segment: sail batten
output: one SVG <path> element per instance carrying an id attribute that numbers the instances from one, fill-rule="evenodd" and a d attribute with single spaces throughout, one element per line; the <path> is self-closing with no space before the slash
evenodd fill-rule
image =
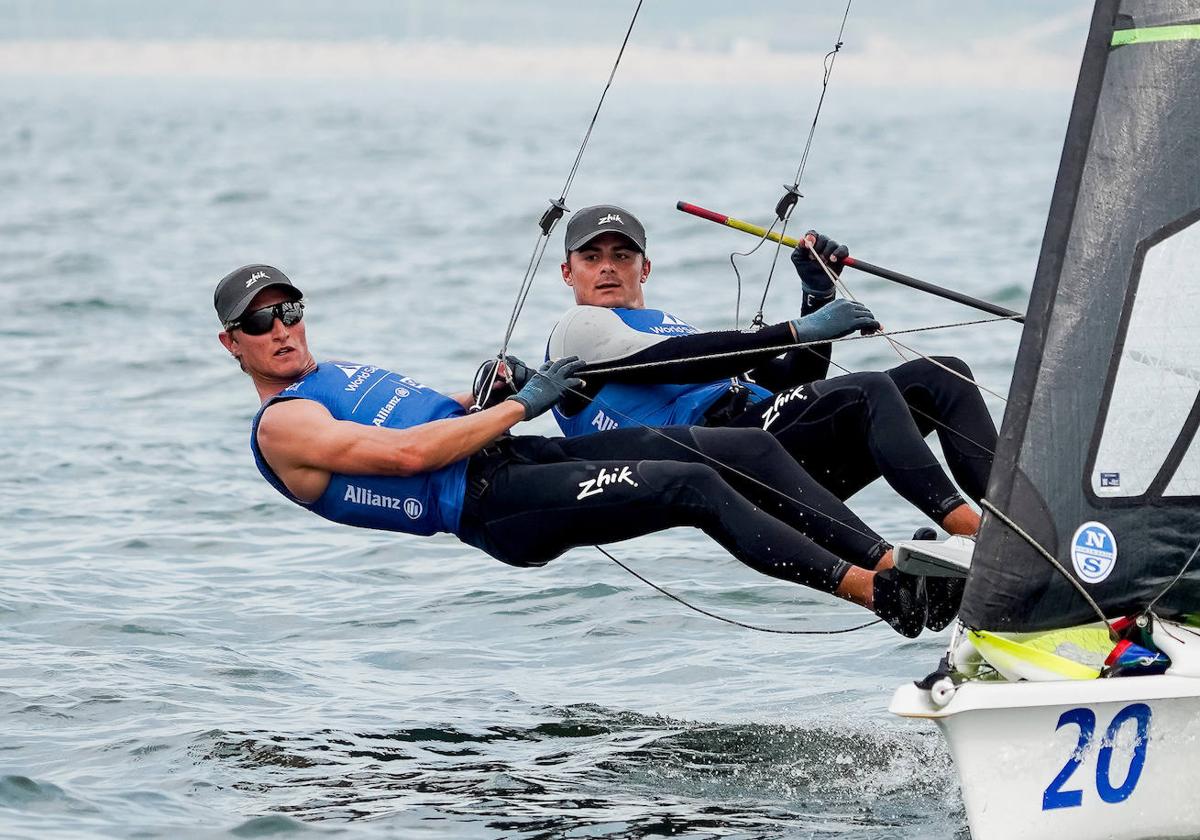
<path id="1" fill-rule="evenodd" d="M 1142 609 L 1177 574 L 1200 539 L 1200 455 L 1196 429 L 1200 422 L 1200 246 L 1200 36 L 1200 0 L 1113 0 L 1096 4 L 987 498 L 1068 568 L 1110 617 Z M 985 515 L 961 614 L 968 626 L 994 630 L 1039 630 L 1091 621 L 1095 616 L 1082 597 L 1038 553 L 994 516 Z M 1166 616 L 1200 610 L 1200 571 L 1191 569 L 1156 606 Z"/>

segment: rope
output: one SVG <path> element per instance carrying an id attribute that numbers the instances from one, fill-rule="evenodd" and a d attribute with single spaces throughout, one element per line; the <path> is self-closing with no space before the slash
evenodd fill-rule
<path id="1" fill-rule="evenodd" d="M 880 332 L 863 335 L 852 335 L 839 338 L 807 342 L 791 342 L 772 347 L 720 352 L 679 359 L 639 363 L 627 365 L 603 367 L 586 370 L 584 374 L 605 374 L 632 371 L 676 364 L 682 361 L 695 362 L 739 357 L 749 355 L 759 355 L 773 351 L 780 353 L 796 349 L 808 348 L 819 345 L 861 340 L 932 331 L 1004 321 L 1009 321 L 1018 315 L 979 319 L 886 332 Z"/>
<path id="2" fill-rule="evenodd" d="M 838 53 L 844 45 L 843 36 L 853 0 L 848 0 L 834 46 L 825 56 L 823 62 L 824 70 L 821 91 L 799 164 L 792 185 L 785 185 L 785 193 L 776 204 L 775 211 L 776 218 L 781 224 L 780 235 L 774 252 L 758 310 L 752 322 L 752 328 L 760 328 L 764 322 L 764 309 L 773 278 L 792 211 L 802 194 L 799 189 L 815 137 L 815 133 Z M 762 239 L 770 235 L 770 229 Z"/>
<path id="3" fill-rule="evenodd" d="M 759 632 L 786 635 L 835 635 L 855 632 L 880 623 L 884 619 L 877 619 L 852 627 L 833 630 L 790 630 L 757 626 L 725 617 L 692 604 L 646 578 L 599 546 L 593 546 L 602 554 L 631 575 L 667 597 L 700 614 L 728 624 Z"/>
<path id="4" fill-rule="evenodd" d="M 1116 642 L 1118 638 L 1098 604 L 1075 578 L 1067 571 L 1049 551 L 1042 546 L 1030 535 L 998 509 L 987 498 L 980 501 L 981 506 L 993 514 L 1004 524 L 1023 539 L 1056 569 L 1096 613 L 1101 623 L 1108 627 L 1110 636 Z"/>
<path id="5" fill-rule="evenodd" d="M 778 220 L 775 219 L 753 247 L 744 252 L 733 252 L 728 256 L 736 278 L 737 290 L 735 304 L 735 317 L 734 328 L 738 330 L 740 322 L 740 305 L 742 290 L 742 279 L 736 263 L 736 256 L 748 257 L 754 254 L 770 236 Z M 762 306 L 754 321 L 761 325 Z"/>
<path id="6" fill-rule="evenodd" d="M 944 430 L 955 435 L 972 444 L 990 455 L 995 456 L 995 451 L 972 438 L 963 432 L 943 422 L 909 403 L 908 408 L 911 413 L 919 414 L 930 422 Z M 831 359 L 829 363 L 845 373 L 853 373 L 849 369 Z"/>
<path id="7" fill-rule="evenodd" d="M 913 348 L 892 339 L 885 333 L 881 333 L 886 338 L 893 349 L 902 360 L 909 361 L 901 352 L 901 348 L 986 392 L 1007 404 L 1007 398 L 988 388 L 972 378 L 960 373 Z M 819 253 L 815 250 L 814 245 L 805 237 L 802 241 L 818 264 L 835 286 L 841 289 L 844 296 L 855 302 L 859 302 L 839 274 L 835 273 Z M 1019 316 L 1003 316 L 1009 320 Z"/>
<path id="8" fill-rule="evenodd" d="M 502 362 L 507 353 L 510 341 L 528 296 L 548 243 L 553 228 L 567 211 L 565 201 L 580 166 L 583 155 L 630 38 L 644 0 L 638 0 L 612 68 L 558 199 L 550 201 L 550 206 L 543 214 L 539 222 L 540 233 L 534 246 L 511 312 L 500 350 L 496 355 L 497 363 Z M 490 376 L 486 387 L 477 398 L 472 410 L 479 410 L 489 399 L 493 390 L 496 376 Z M 511 382 L 511 373 L 505 377 Z"/>
<path id="9" fill-rule="evenodd" d="M 828 87 L 837 55 L 844 44 L 843 36 L 852 1 L 848 0 L 834 48 L 825 56 L 824 63 L 825 70 L 821 93 L 798 169 L 794 181 L 794 186 L 798 188 L 802 179 L 813 141 L 817 124 Z"/>
<path id="10" fill-rule="evenodd" d="M 1200 551 L 1200 544 L 1199 542 L 1187 561 L 1173 580 L 1168 583 L 1164 588 L 1147 606 L 1143 612 L 1149 614 L 1157 602 L 1172 588 L 1181 580 L 1184 574 Z"/>

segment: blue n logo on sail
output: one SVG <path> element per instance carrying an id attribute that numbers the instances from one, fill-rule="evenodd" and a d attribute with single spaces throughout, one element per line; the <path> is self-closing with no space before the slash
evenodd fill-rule
<path id="1" fill-rule="evenodd" d="M 1089 584 L 1100 583 L 1107 578 L 1115 566 L 1117 551 L 1115 538 L 1110 529 L 1101 522 L 1086 522 L 1076 530 L 1071 546 L 1071 555 L 1073 566 L 1080 579 Z"/>

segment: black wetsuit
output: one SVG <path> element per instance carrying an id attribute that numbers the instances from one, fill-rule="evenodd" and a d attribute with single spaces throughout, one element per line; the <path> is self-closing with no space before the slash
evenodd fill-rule
<path id="1" fill-rule="evenodd" d="M 775 435 L 808 471 L 842 500 L 849 497 L 882 475 L 897 492 L 938 522 L 962 500 L 927 447 L 916 442 L 936 430 L 952 476 L 965 493 L 978 502 L 985 493 L 997 437 L 995 427 L 976 386 L 921 358 L 883 372 L 854 373 L 806 383 L 777 392 L 774 398 L 754 405 L 729 421 L 728 426 L 763 428 Z M 965 363 L 954 357 L 932 357 L 934 361 L 968 377 L 972 374 Z"/>
<path id="2" fill-rule="evenodd" d="M 709 426 L 759 427 L 771 432 L 814 478 L 842 500 L 881 476 L 902 496 L 939 524 L 963 500 L 923 439 L 932 431 L 937 431 L 950 470 L 962 490 L 977 501 L 984 495 L 997 438 L 996 428 L 975 385 L 922 358 L 883 372 L 852 373 L 827 379 L 831 347 L 828 343 L 781 353 L 778 348 L 791 340 L 786 323 L 753 333 L 711 332 L 648 340 L 634 335 L 643 348 L 620 356 L 608 352 L 593 368 L 622 367 L 654 363 L 648 367 L 612 373 L 584 373 L 587 396 L 603 400 L 602 388 L 611 383 L 633 385 L 705 383 L 741 376 L 774 393 L 756 403 L 732 381 L 727 395 L 713 403 L 699 421 Z M 557 349 L 589 359 L 586 346 L 596 341 L 584 331 L 574 339 L 556 329 Z M 937 362 L 968 378 L 972 375 L 966 364 L 955 357 L 934 357 Z M 805 299 L 805 315 L 833 299 Z M 724 353 L 738 350 L 741 356 L 696 360 L 700 356 Z M 578 398 L 563 408 L 567 412 L 580 409 L 586 401 Z M 607 347 L 620 345 L 616 339 L 605 342 Z"/>
<path id="3" fill-rule="evenodd" d="M 660 430 L 622 429 L 579 438 L 509 437 L 469 459 L 468 486 L 458 536 L 502 561 L 519 566 L 542 565 L 571 547 L 612 542 L 682 525 L 700 528 L 745 564 L 765 574 L 833 593 L 849 568 L 847 561 L 872 569 L 889 546 L 785 454 L 771 435 L 752 430 L 669 427 Z"/>

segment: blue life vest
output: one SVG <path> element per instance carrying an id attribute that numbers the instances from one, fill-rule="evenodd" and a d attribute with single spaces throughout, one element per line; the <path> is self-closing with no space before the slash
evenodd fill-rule
<path id="1" fill-rule="evenodd" d="M 566 418 L 556 406 L 552 412 L 565 436 L 574 437 L 620 427 L 638 426 L 699 425 L 708 409 L 733 386 L 733 379 L 724 379 L 712 383 L 679 385 L 663 384 L 659 385 L 611 383 L 603 386 L 589 404 L 575 415 Z M 613 308 L 612 312 L 627 326 L 639 332 L 667 338 L 698 333 L 696 328 L 661 310 Z M 755 384 L 739 380 L 740 384 L 750 390 L 749 402 L 754 403 L 771 396 L 770 392 Z"/>
<path id="2" fill-rule="evenodd" d="M 427 536 L 440 531 L 456 533 L 465 496 L 467 458 L 434 471 L 406 477 L 395 476 L 331 474 L 328 486 L 315 502 L 306 503 L 293 496 L 263 458 L 256 438 L 263 411 L 274 403 L 291 399 L 308 399 L 323 405 L 335 419 L 401 430 L 436 420 L 464 415 L 465 411 L 457 402 L 400 374 L 376 366 L 324 361 L 313 371 L 265 402 L 252 423 L 251 448 L 259 470 L 269 483 L 290 500 L 323 517 L 341 524 Z"/>

